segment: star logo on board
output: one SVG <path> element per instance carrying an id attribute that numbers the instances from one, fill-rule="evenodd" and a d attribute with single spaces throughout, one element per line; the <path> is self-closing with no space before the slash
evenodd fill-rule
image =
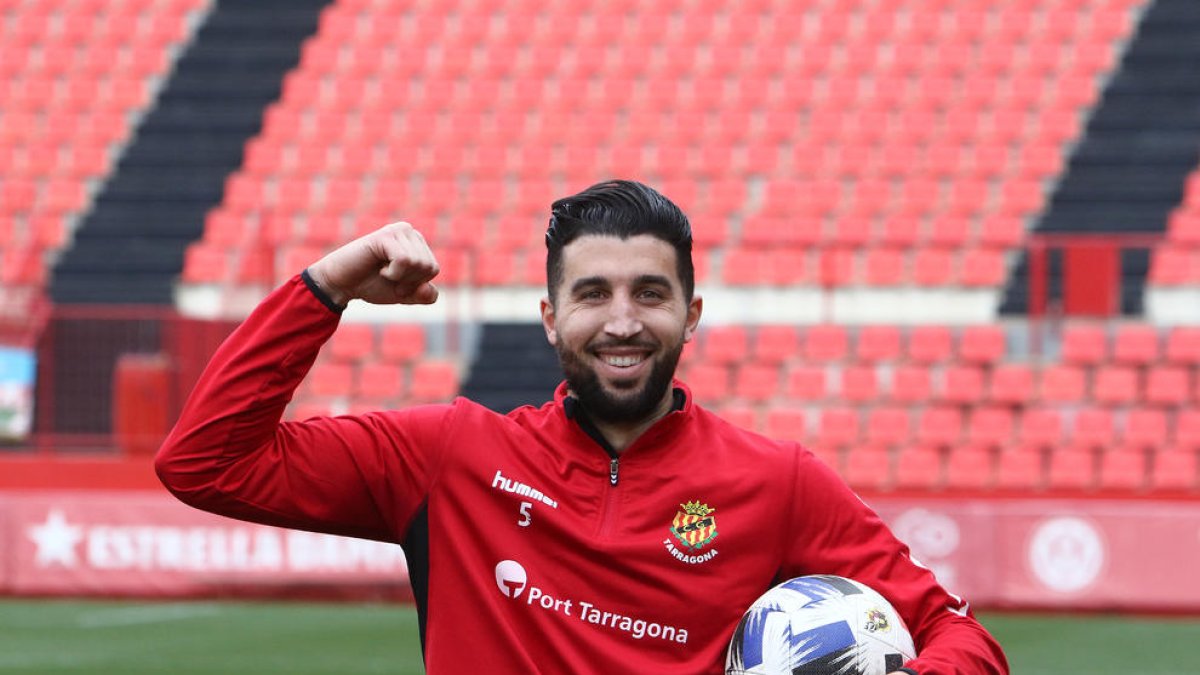
<path id="1" fill-rule="evenodd" d="M 69 524 L 61 510 L 55 509 L 49 512 L 45 522 L 28 528 L 27 533 L 36 545 L 35 561 L 38 566 L 45 567 L 57 564 L 66 567 L 73 567 L 77 566 L 76 547 L 84 539 L 83 527 Z"/>

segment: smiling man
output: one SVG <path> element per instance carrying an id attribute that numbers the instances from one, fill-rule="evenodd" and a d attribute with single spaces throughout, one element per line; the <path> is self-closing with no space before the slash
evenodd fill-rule
<path id="1" fill-rule="evenodd" d="M 837 476 L 794 440 L 777 441 L 737 428 L 697 405 L 675 371 L 684 344 L 694 336 L 703 305 L 694 292 L 690 226 L 685 215 L 665 197 L 641 183 L 611 180 L 554 203 L 547 235 L 547 296 L 541 303 L 541 320 L 566 376 L 549 403 L 500 415 L 468 400 L 360 415 L 281 423 L 284 409 L 350 302 L 429 304 L 437 300 L 435 255 L 412 225 L 392 223 L 331 253 L 269 295 L 215 354 L 156 461 L 162 482 L 185 503 L 225 515 L 257 522 L 401 543 L 408 559 L 428 673 L 723 673 L 724 651 L 746 606 L 781 579 L 816 573 L 852 577 L 889 597 L 912 631 L 920 655 L 903 669 L 911 673 L 1007 673 L 1004 654 L 961 599 L 947 592 Z"/>

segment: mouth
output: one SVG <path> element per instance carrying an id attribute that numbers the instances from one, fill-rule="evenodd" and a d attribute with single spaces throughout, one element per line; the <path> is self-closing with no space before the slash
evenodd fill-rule
<path id="1" fill-rule="evenodd" d="M 643 362 L 648 358 L 648 354 L 643 353 L 637 354 L 599 354 L 600 359 L 608 365 L 618 368 L 631 368 Z"/>

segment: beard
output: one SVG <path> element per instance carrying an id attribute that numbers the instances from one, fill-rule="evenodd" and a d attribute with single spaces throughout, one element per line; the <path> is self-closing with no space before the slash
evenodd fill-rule
<path id="1" fill-rule="evenodd" d="M 615 394 L 605 389 L 595 370 L 588 367 L 580 356 L 559 343 L 556 348 L 562 369 L 569 388 L 586 411 L 593 420 L 611 424 L 634 423 L 648 419 L 658 410 L 669 388 L 683 350 L 682 340 L 652 364 L 650 375 L 638 390 L 632 382 L 625 386 L 619 381 L 614 385 L 623 394 Z"/>

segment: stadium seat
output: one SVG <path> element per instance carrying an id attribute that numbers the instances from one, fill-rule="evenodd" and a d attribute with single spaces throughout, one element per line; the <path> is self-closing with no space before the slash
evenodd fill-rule
<path id="1" fill-rule="evenodd" d="M 684 379 L 688 384 L 696 398 L 705 403 L 716 403 L 724 400 L 730 395 L 731 387 L 731 372 L 728 366 L 701 362 L 693 364 L 687 368 Z"/>
<path id="2" fill-rule="evenodd" d="M 1200 365 L 1200 328 L 1176 326 L 1172 328 L 1168 334 L 1165 352 L 1165 357 L 1170 363 L 1187 366 L 1193 366 Z"/>
<path id="3" fill-rule="evenodd" d="M 1151 365 L 1146 371 L 1144 396 L 1147 402 L 1154 404 L 1172 406 L 1182 405 L 1189 400 L 1191 389 L 1191 377 L 1190 370 L 1183 367 L 1160 365 Z"/>
<path id="4" fill-rule="evenodd" d="M 1148 487 L 1153 492 L 1194 492 L 1198 485 L 1198 465 L 1196 452 L 1190 449 L 1170 448 L 1154 453 L 1152 465 L 1148 478 Z"/>
<path id="5" fill-rule="evenodd" d="M 1142 490 L 1146 484 L 1147 466 L 1146 453 L 1138 449 L 1122 448 L 1108 451 L 1100 454 L 1098 473 L 1098 489 L 1108 492 L 1130 492 Z"/>
<path id="6" fill-rule="evenodd" d="M 1042 487 L 1044 479 L 1043 474 L 1043 457 L 1041 447 L 1019 445 L 1001 450 L 997 458 L 995 487 L 999 489 L 1026 491 L 1035 490 Z"/>
<path id="7" fill-rule="evenodd" d="M 338 361 L 357 361 L 365 359 L 375 354 L 375 334 L 373 326 L 369 324 L 353 324 L 347 323 L 339 326 L 329 343 L 329 349 L 332 356 Z"/>
<path id="8" fill-rule="evenodd" d="M 1084 400 L 1087 387 L 1086 374 L 1083 369 L 1070 366 L 1051 366 L 1042 370 L 1039 374 L 1038 397 L 1052 403 L 1078 403 Z"/>
<path id="9" fill-rule="evenodd" d="M 869 444 L 879 446 L 895 446 L 907 443 L 912 433 L 911 417 L 908 408 L 884 406 L 872 408 L 867 414 L 864 440 Z"/>
<path id="10" fill-rule="evenodd" d="M 1112 358 L 1117 363 L 1123 365 L 1146 365 L 1159 359 L 1159 337 L 1158 330 L 1152 326 L 1140 324 L 1125 324 L 1117 327 L 1113 340 Z"/>
<path id="11" fill-rule="evenodd" d="M 827 374 L 824 367 L 816 366 L 793 366 L 787 371 L 784 395 L 790 400 L 803 401 L 821 401 L 826 399 L 828 395 Z"/>
<path id="12" fill-rule="evenodd" d="M 941 406 L 925 408 L 919 414 L 915 440 L 919 443 L 925 445 L 952 446 L 956 445 L 962 435 L 963 425 L 962 413 L 957 407 Z"/>
<path id="13" fill-rule="evenodd" d="M 902 448 L 895 457 L 894 484 L 898 489 L 930 490 L 941 486 L 943 480 L 942 453 L 937 446 L 917 445 Z"/>
<path id="14" fill-rule="evenodd" d="M 890 397 L 894 401 L 906 403 L 924 403 L 931 398 L 933 389 L 931 372 L 927 367 L 920 365 L 898 365 L 891 372 L 891 381 L 889 389 Z"/>
<path id="15" fill-rule="evenodd" d="M 780 387 L 780 369 L 776 366 L 752 363 L 745 363 L 737 367 L 735 377 L 733 396 L 738 399 L 760 403 L 768 401 L 779 395 Z"/>
<path id="16" fill-rule="evenodd" d="M 942 326 L 919 326 L 909 330 L 907 350 L 908 358 L 918 363 L 930 364 L 945 361 L 951 357 L 953 346 L 953 337 L 950 329 Z"/>
<path id="17" fill-rule="evenodd" d="M 858 404 L 866 403 L 874 400 L 878 394 L 877 372 L 874 366 L 863 366 L 849 365 L 842 368 L 840 374 L 840 387 L 838 397 L 845 401 Z"/>
<path id="18" fill-rule="evenodd" d="M 351 393 L 353 378 L 353 366 L 346 364 L 327 361 L 318 363 L 313 367 L 305 381 L 305 389 L 309 394 L 319 397 L 348 397 Z"/>
<path id="19" fill-rule="evenodd" d="M 1117 444 L 1116 421 L 1113 413 L 1110 409 L 1098 407 L 1085 407 L 1076 411 L 1071 424 L 1071 442 L 1074 446 L 1108 448 Z"/>
<path id="20" fill-rule="evenodd" d="M 411 380 L 409 392 L 410 401 L 418 402 L 448 402 L 459 390 L 458 374 L 456 365 L 449 361 L 427 359 L 414 363 L 411 370 Z"/>
<path id="21" fill-rule="evenodd" d="M 1096 369 L 1093 377 L 1092 398 L 1099 403 L 1110 405 L 1128 405 L 1134 403 L 1141 395 L 1141 390 L 1138 371 L 1134 368 L 1118 366 L 1101 366 Z"/>
<path id="22" fill-rule="evenodd" d="M 1062 332 L 1061 343 L 1061 355 L 1063 362 L 1069 365 L 1096 365 L 1108 357 L 1107 342 L 1107 336 L 1103 327 L 1097 325 L 1083 324 L 1073 324 L 1065 327 Z"/>
<path id="23" fill-rule="evenodd" d="M 425 331 L 422 326 L 414 324 L 399 324 L 389 323 L 382 326 L 379 342 L 379 355 L 385 360 L 395 363 L 406 363 L 414 361 L 424 355 L 426 350 L 426 340 Z"/>
<path id="24" fill-rule="evenodd" d="M 799 335 L 795 327 L 783 325 L 762 325 L 756 329 L 753 340 L 752 355 L 755 360 L 765 363 L 778 363 L 788 360 L 799 353 Z"/>
<path id="25" fill-rule="evenodd" d="M 983 399 L 985 390 L 985 374 L 983 369 L 972 365 L 960 364 L 951 364 L 942 369 L 940 386 L 937 393 L 938 400 L 953 403 L 968 405 Z"/>
<path id="26" fill-rule="evenodd" d="M 973 409 L 969 414 L 967 428 L 967 442 L 972 445 L 985 446 L 1005 446 L 1012 439 L 1014 431 L 1014 414 L 1009 408 L 990 406 L 981 406 Z"/>
<path id="27" fill-rule="evenodd" d="M 745 360 L 749 352 L 749 340 L 745 326 L 739 325 L 722 325 L 711 327 L 704 332 L 701 343 L 704 358 L 711 363 L 726 365 L 734 364 Z"/>
<path id="28" fill-rule="evenodd" d="M 406 394 L 406 372 L 403 366 L 394 364 L 366 362 L 358 367 L 354 384 L 353 394 L 357 400 L 391 400 L 394 404 Z"/>
<path id="29" fill-rule="evenodd" d="M 1090 448 L 1071 445 L 1058 448 L 1050 454 L 1047 472 L 1047 487 L 1056 490 L 1067 490 L 1071 491 L 1086 490 L 1095 487 L 1096 479 L 1095 457 L 1093 452 Z"/>
<path id="30" fill-rule="evenodd" d="M 1051 408 L 1039 408 L 1029 407 L 1022 413 L 1018 428 L 1018 437 L 1023 445 L 1035 447 L 1051 447 L 1057 445 L 1065 438 L 1063 420 L 1057 409 Z"/>
<path id="31" fill-rule="evenodd" d="M 818 418 L 816 442 L 818 446 L 829 448 L 848 447 L 857 442 L 860 436 L 860 424 L 857 410 L 849 407 L 830 407 L 820 411 Z"/>
<path id="32" fill-rule="evenodd" d="M 867 363 L 886 362 L 893 361 L 899 358 L 901 354 L 901 333 L 898 327 L 892 326 L 870 326 L 859 329 L 856 340 L 855 355 L 861 361 Z"/>
<path id="33" fill-rule="evenodd" d="M 1123 432 L 1121 436 L 1124 446 L 1138 448 L 1155 448 L 1164 447 L 1167 443 L 1170 435 L 1169 430 L 1170 426 L 1168 415 L 1164 410 L 1152 408 L 1131 408 L 1125 415 Z"/>
<path id="34" fill-rule="evenodd" d="M 982 364 L 992 364 L 998 362 L 1004 357 L 1006 348 L 1006 340 L 1003 327 L 996 325 L 970 326 L 963 329 L 959 337 L 958 352 L 960 358 L 968 362 Z"/>
<path id="35" fill-rule="evenodd" d="M 764 433 L 771 438 L 784 439 L 805 443 L 809 436 L 807 424 L 807 417 L 804 408 L 783 404 L 775 404 L 768 407 L 765 415 L 764 426 Z"/>
<path id="36" fill-rule="evenodd" d="M 996 366 L 991 373 L 988 396 L 992 402 L 1015 405 L 1029 401 L 1035 392 L 1033 371 L 1029 366 L 1022 364 L 1005 363 Z"/>
<path id="37" fill-rule="evenodd" d="M 847 451 L 844 461 L 843 477 L 852 488 L 859 491 L 877 491 L 884 490 L 890 487 L 892 482 L 891 469 L 891 457 L 888 449 L 883 447 L 866 445 L 851 448 Z"/>
<path id="38" fill-rule="evenodd" d="M 803 339 L 803 354 L 805 358 L 814 363 L 832 362 L 841 361 L 848 355 L 848 336 L 845 328 L 834 325 L 819 325 L 807 328 L 804 332 Z"/>
<path id="39" fill-rule="evenodd" d="M 976 491 L 990 488 L 995 480 L 995 472 L 994 445 L 967 445 L 955 448 L 946 458 L 945 481 L 947 489 Z"/>

